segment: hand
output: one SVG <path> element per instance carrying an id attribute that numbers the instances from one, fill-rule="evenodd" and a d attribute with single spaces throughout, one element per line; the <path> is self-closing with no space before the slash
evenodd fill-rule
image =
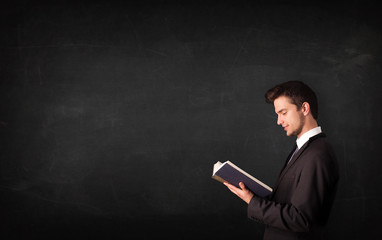
<path id="1" fill-rule="evenodd" d="M 239 197 L 248 204 L 249 204 L 250 200 L 253 198 L 254 194 L 249 190 L 248 190 L 244 184 L 245 183 L 240 182 L 239 184 L 240 188 L 235 187 L 235 186 L 228 183 L 229 182 L 224 182 L 224 185 L 226 185 L 230 191 L 237 195 Z"/>

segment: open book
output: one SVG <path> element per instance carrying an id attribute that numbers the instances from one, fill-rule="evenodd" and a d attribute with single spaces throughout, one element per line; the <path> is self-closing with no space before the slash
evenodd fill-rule
<path id="1" fill-rule="evenodd" d="M 245 186 L 255 194 L 261 197 L 264 197 L 272 193 L 272 188 L 271 188 L 246 172 L 235 165 L 229 161 L 222 163 L 218 161 L 218 162 L 214 164 L 212 178 L 221 182 L 227 182 L 239 188 L 239 183 L 242 182 L 246 185 Z"/>

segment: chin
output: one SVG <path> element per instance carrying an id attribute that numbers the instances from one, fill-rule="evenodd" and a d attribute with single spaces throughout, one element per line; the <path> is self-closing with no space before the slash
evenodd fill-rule
<path id="1" fill-rule="evenodd" d="M 285 134 L 289 137 L 293 136 L 297 136 L 298 135 L 294 132 L 288 132 Z"/>

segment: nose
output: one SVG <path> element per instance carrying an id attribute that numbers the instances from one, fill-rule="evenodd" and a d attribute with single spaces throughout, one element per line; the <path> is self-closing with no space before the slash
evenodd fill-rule
<path id="1" fill-rule="evenodd" d="M 281 118 L 279 117 L 281 116 L 278 116 L 277 121 L 277 125 L 282 125 L 282 121 L 283 122 Z"/>

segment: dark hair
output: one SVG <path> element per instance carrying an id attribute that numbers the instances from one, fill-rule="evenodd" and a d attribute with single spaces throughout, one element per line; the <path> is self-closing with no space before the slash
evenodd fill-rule
<path id="1" fill-rule="evenodd" d="M 304 83 L 300 81 L 289 81 L 275 86 L 267 91 L 265 95 L 266 101 L 268 103 L 273 103 L 275 99 L 281 96 L 285 96 L 290 98 L 295 105 L 300 109 L 304 102 L 308 102 L 310 106 L 310 110 L 314 119 L 318 119 L 318 106 L 317 99 L 316 95 L 312 89 Z"/>

